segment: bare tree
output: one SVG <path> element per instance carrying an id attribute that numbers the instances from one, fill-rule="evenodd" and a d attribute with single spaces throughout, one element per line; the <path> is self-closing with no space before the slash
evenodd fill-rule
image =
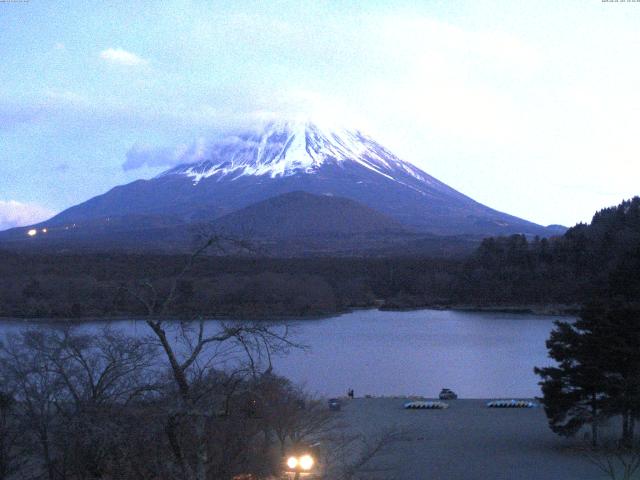
<path id="1" fill-rule="evenodd" d="M 24 449 L 21 441 L 22 433 L 17 420 L 17 407 L 16 402 L 12 395 L 4 392 L 0 392 L 0 480 L 7 480 L 20 471 L 26 461 Z"/>
<path id="2" fill-rule="evenodd" d="M 288 328 L 259 323 L 221 322 L 205 325 L 204 321 L 174 323 L 158 319 L 146 321 L 158 340 L 169 366 L 169 371 L 175 387 L 177 402 L 169 416 L 167 431 L 175 458 L 185 478 L 201 480 L 207 479 L 208 451 L 207 423 L 215 417 L 219 406 L 211 401 L 219 392 L 213 384 L 203 380 L 212 372 L 231 369 L 238 377 L 258 375 L 261 368 L 270 368 L 272 353 L 283 351 L 294 345 L 288 338 Z M 195 461 L 189 462 L 178 433 L 179 425 L 185 423 L 189 426 L 191 436 L 195 441 Z"/>
<path id="3" fill-rule="evenodd" d="M 20 335 L 11 335 L 0 346 L 0 366 L 5 386 L 14 394 L 21 407 L 19 411 L 19 420 L 25 434 L 24 440 L 31 444 L 36 458 L 40 460 L 46 479 L 55 480 L 60 477 L 61 467 L 61 456 L 56 447 L 54 433 L 59 424 L 56 403 L 56 394 L 60 386 L 60 379 L 51 372 L 43 349 L 44 341 L 44 334 L 36 330 L 24 332 Z"/>
<path id="4" fill-rule="evenodd" d="M 258 398 L 265 437 L 273 432 L 278 440 L 281 456 L 285 456 L 287 444 L 296 445 L 317 441 L 324 435 L 334 430 L 336 426 L 335 417 L 328 409 L 325 403 L 308 395 L 301 389 L 292 384 L 290 380 L 270 373 L 261 376 L 256 382 L 253 388 Z"/>
<path id="5" fill-rule="evenodd" d="M 270 372 L 272 355 L 284 352 L 297 345 L 290 340 L 288 327 L 275 325 L 264 322 L 242 322 L 220 321 L 207 323 L 201 318 L 177 322 L 167 321 L 166 318 L 174 301 L 180 284 L 191 270 L 198 258 L 210 249 L 214 249 L 219 253 L 226 253 L 229 248 L 246 249 L 247 243 L 220 235 L 210 235 L 188 258 L 183 269 L 174 277 L 163 293 L 151 280 L 143 280 L 130 292 L 146 309 L 148 316 L 146 322 L 155 337 L 168 364 L 170 374 L 176 388 L 177 400 L 174 411 L 169 414 L 166 431 L 173 454 L 185 480 L 205 480 L 210 462 L 207 432 L 207 426 L 215 416 L 210 400 L 214 392 L 201 386 L 208 384 L 200 381 L 213 371 L 232 370 L 239 374 L 257 377 L 263 368 Z M 195 452 L 189 456 L 179 431 L 188 427 Z"/>
<path id="6" fill-rule="evenodd" d="M 41 459 L 46 478 L 53 479 L 73 478 L 104 478 L 110 464 L 119 456 L 120 443 L 124 441 L 122 434 L 122 411 L 132 402 L 157 388 L 152 372 L 154 348 L 142 339 L 131 338 L 105 328 L 100 335 L 82 334 L 71 328 L 58 329 L 42 327 L 10 336 L 0 349 L 0 367 L 7 385 L 11 387 L 20 406 L 20 423 L 25 437 L 33 440 L 36 448 L 31 451 Z"/>
<path id="7" fill-rule="evenodd" d="M 103 478 L 110 464 L 119 457 L 120 443 L 125 440 L 122 412 L 133 402 L 158 389 L 157 381 L 153 373 L 154 362 L 156 358 L 154 346 L 143 339 L 130 337 L 109 328 L 102 329 L 98 335 L 81 334 L 69 328 L 50 332 L 46 344 L 46 357 L 51 371 L 62 381 L 56 399 L 58 413 L 64 420 L 63 433 L 69 440 L 65 442 L 66 465 L 80 478 L 88 474 L 95 478 Z"/>

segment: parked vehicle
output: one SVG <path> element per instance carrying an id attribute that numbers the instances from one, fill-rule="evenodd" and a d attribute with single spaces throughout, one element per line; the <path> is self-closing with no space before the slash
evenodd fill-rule
<path id="1" fill-rule="evenodd" d="M 288 453 L 285 458 L 283 474 L 285 479 L 300 480 L 298 479 L 312 480 L 321 478 L 323 472 L 321 448 L 321 443 L 317 443 L 310 445 L 299 445 L 289 449 Z"/>
<path id="2" fill-rule="evenodd" d="M 443 388 L 440 393 L 439 395 L 439 399 L 442 400 L 454 400 L 458 398 L 457 394 L 451 390 L 447 388 Z"/>
<path id="3" fill-rule="evenodd" d="M 341 403 L 339 399 L 336 398 L 332 398 L 328 400 L 328 406 L 330 410 L 336 411 L 340 411 L 341 409 Z"/>

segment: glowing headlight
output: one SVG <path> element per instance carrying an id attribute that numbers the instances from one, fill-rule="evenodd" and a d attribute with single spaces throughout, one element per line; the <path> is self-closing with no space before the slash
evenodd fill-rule
<path id="1" fill-rule="evenodd" d="M 293 469 L 295 469 L 298 465 L 298 460 L 297 458 L 292 456 L 288 458 L 287 463 L 288 468 Z"/>
<path id="2" fill-rule="evenodd" d="M 309 455 L 303 455 L 299 460 L 300 467 L 304 470 L 310 470 L 313 466 L 314 462 L 313 458 Z"/>

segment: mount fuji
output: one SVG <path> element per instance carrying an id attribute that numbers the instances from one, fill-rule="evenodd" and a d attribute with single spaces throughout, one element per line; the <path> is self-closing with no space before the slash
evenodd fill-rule
<path id="1" fill-rule="evenodd" d="M 444 235 L 445 236 L 471 235 L 472 237 L 524 233 L 526 235 L 548 236 L 563 233 L 561 228 L 545 227 L 486 207 L 427 174 L 418 167 L 399 158 L 369 136 L 358 130 L 326 128 L 312 122 L 268 122 L 259 129 L 233 132 L 193 152 L 185 153 L 178 160 L 185 161 L 149 180 L 139 180 L 118 187 L 78 205 L 72 207 L 35 227 L 46 228 L 50 232 L 66 232 L 65 235 L 77 234 L 85 227 L 108 234 L 111 225 L 119 231 L 137 230 L 139 239 L 146 228 L 183 228 L 185 225 L 216 222 L 228 225 L 230 220 L 221 218 L 262 201 L 294 192 L 306 192 L 310 200 L 313 196 L 340 197 L 357 203 L 362 209 L 350 208 L 353 215 L 377 215 L 374 223 L 380 226 L 383 217 L 388 220 L 390 230 L 403 229 L 411 234 Z M 330 205 L 327 208 L 305 208 L 304 211 L 319 215 L 316 223 L 325 221 L 328 216 L 337 215 Z M 0 236 L 23 236 L 30 227 L 15 229 Z M 278 202 L 280 218 L 287 207 Z M 292 208 L 299 208 L 301 197 L 297 197 Z M 269 209 L 260 210 L 263 216 L 269 216 Z M 313 198 L 313 205 L 318 205 L 318 198 Z"/>

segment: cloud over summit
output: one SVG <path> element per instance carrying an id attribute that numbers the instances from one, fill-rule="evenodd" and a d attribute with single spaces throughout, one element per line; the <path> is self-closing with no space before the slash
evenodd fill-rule
<path id="1" fill-rule="evenodd" d="M 206 154 L 209 150 L 207 144 L 204 139 L 199 139 L 190 145 L 185 144 L 181 144 L 175 147 L 162 148 L 158 148 L 140 145 L 135 145 L 127 152 L 125 161 L 122 166 L 123 170 L 126 171 L 147 167 L 153 168 L 158 167 L 169 167 L 187 163 L 193 163 L 204 159 Z"/>

